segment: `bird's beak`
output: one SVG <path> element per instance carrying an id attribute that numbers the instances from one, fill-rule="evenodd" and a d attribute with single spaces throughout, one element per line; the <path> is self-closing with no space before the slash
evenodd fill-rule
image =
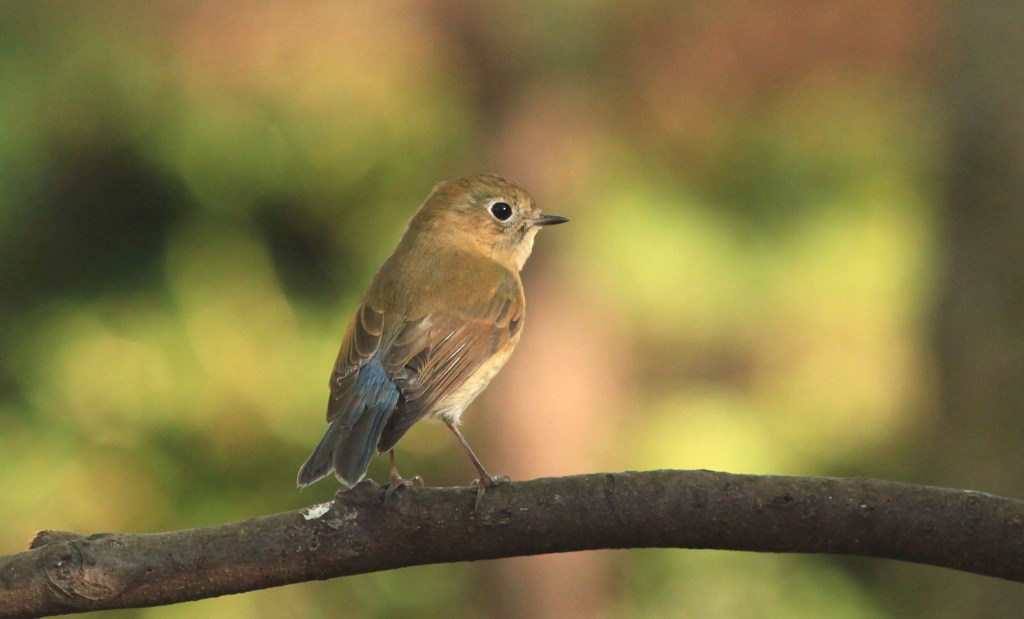
<path id="1" fill-rule="evenodd" d="M 569 219 L 565 217 L 554 215 L 542 215 L 533 221 L 533 224 L 537 226 L 543 226 L 554 225 L 564 223 L 569 221 Z"/>

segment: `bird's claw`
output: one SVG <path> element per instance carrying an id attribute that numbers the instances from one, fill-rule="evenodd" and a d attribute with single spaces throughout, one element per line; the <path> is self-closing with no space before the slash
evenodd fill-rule
<path id="1" fill-rule="evenodd" d="M 394 494 L 400 489 L 405 487 L 420 486 L 424 486 L 424 480 L 420 475 L 416 475 L 411 478 L 406 479 L 394 473 L 391 477 L 390 482 L 385 492 L 384 503 L 386 505 Z"/>
<path id="2" fill-rule="evenodd" d="M 474 480 L 471 485 L 477 488 L 476 496 L 474 506 L 474 513 L 478 511 L 482 499 L 487 489 L 496 487 L 504 483 L 511 481 L 511 477 L 506 474 L 497 476 L 481 476 Z"/>
<path id="3" fill-rule="evenodd" d="M 512 478 L 507 474 L 503 474 L 505 475 L 480 477 L 474 479 L 471 485 L 477 487 L 486 489 L 495 487 L 503 483 L 510 482 Z"/>

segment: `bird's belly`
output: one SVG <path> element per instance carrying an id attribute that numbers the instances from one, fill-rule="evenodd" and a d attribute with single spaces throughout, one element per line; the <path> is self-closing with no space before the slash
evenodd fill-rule
<path id="1" fill-rule="evenodd" d="M 458 424 L 462 414 L 471 402 L 481 393 L 509 359 L 518 341 L 518 336 L 508 342 L 505 347 L 497 352 L 483 364 L 457 389 L 450 395 L 440 402 L 431 413 L 430 417 L 440 417 L 449 422 Z"/>

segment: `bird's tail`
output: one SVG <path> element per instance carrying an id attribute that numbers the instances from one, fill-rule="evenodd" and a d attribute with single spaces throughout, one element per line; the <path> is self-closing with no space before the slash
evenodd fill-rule
<path id="1" fill-rule="evenodd" d="M 333 470 L 333 454 L 341 438 L 345 434 L 347 429 L 336 421 L 329 428 L 313 452 L 299 470 L 297 478 L 298 487 L 305 487 L 329 475 Z"/>
<path id="2" fill-rule="evenodd" d="M 298 471 L 297 482 L 298 487 L 308 486 L 333 472 L 346 487 L 351 487 L 363 479 L 384 430 L 399 399 L 398 389 L 376 363 L 361 368 L 356 390 L 361 395 L 352 399 L 345 410 L 334 417 L 326 433 L 311 455 Z"/>

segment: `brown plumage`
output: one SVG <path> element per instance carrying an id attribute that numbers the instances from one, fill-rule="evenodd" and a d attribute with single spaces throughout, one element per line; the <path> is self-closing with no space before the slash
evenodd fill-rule
<path id="1" fill-rule="evenodd" d="M 440 417 L 454 432 L 467 451 L 485 484 L 493 483 L 456 427 L 465 408 L 486 386 L 511 355 L 522 333 L 525 305 L 519 272 L 531 252 L 535 235 L 541 226 L 565 222 L 563 217 L 543 215 L 526 191 L 511 181 L 490 175 L 467 177 L 437 185 L 411 220 L 397 248 L 375 275 L 346 332 L 330 381 L 331 395 L 327 411 L 328 431 L 298 474 L 299 487 L 310 484 L 332 472 L 348 487 L 363 479 L 373 453 L 389 452 L 414 423 L 426 417 Z M 392 460 L 392 485 L 402 483 Z"/>

